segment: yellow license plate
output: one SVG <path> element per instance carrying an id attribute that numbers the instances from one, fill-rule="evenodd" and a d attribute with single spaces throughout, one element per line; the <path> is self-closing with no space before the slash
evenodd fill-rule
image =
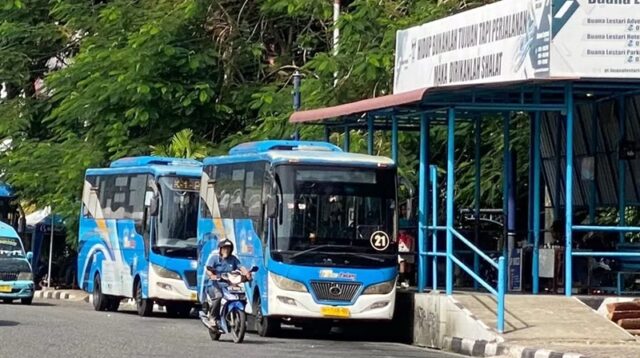
<path id="1" fill-rule="evenodd" d="M 12 291 L 12 287 L 7 285 L 0 285 L 0 292 L 10 292 Z"/>
<path id="2" fill-rule="evenodd" d="M 332 317 L 345 318 L 350 316 L 350 311 L 348 308 L 340 307 L 321 307 L 320 311 L 322 315 L 328 317 Z"/>
<path id="3" fill-rule="evenodd" d="M 190 296 L 191 301 L 197 301 L 197 294 L 195 293 L 191 293 Z"/>

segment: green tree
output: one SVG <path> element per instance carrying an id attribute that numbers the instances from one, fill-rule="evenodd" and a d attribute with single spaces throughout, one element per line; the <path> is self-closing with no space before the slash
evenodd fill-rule
<path id="1" fill-rule="evenodd" d="M 198 142 L 194 142 L 193 137 L 193 131 L 187 128 L 175 134 L 171 139 L 171 143 L 167 145 L 155 146 L 151 146 L 151 152 L 153 155 L 162 156 L 186 158 L 191 159 L 202 159 L 207 156 L 208 150 L 207 146 Z"/>
<path id="2" fill-rule="evenodd" d="M 339 53 L 334 55 L 332 49 L 332 3 L 325 0 L 206 1 L 202 0 L 118 0 L 91 2 L 79 0 L 5 0 L 0 3 L 0 83 L 5 87 L 6 97 L 0 99 L 0 139 L 12 138 L 12 148 L 0 154 L 0 165 L 8 180 L 28 203 L 40 206 L 51 205 L 67 219 L 70 234 L 74 234 L 85 168 L 103 165 L 119 157 L 153 153 L 200 157 L 205 153 L 222 153 L 232 145 L 249 140 L 290 137 L 296 128 L 287 122 L 291 112 L 292 75 L 296 69 L 303 73 L 302 95 L 304 108 L 317 108 L 391 93 L 396 30 L 429 21 L 482 2 L 423 0 L 347 0 L 338 25 L 341 32 Z M 416 181 L 418 139 L 415 134 L 401 134 L 401 173 Z M 496 136 L 482 147 L 490 169 L 500 167 L 501 149 Z M 458 157 L 462 164 L 470 160 L 468 129 L 461 125 Z M 374 141 L 376 154 L 390 155 L 389 136 L 380 132 Z M 352 131 L 351 151 L 366 151 L 366 141 L 362 131 Z M 444 133 L 436 130 L 434 134 L 434 161 L 442 161 Z M 302 138 L 319 139 L 323 133 L 317 126 L 302 126 Z M 470 192 L 465 186 L 469 166 L 462 165 L 459 195 L 466 200 Z M 495 178 L 483 177 L 483 188 L 492 189 Z M 344 139 L 335 133 L 331 139 L 337 143 Z M 484 201 L 497 202 L 491 193 Z M 527 136 L 518 131 L 513 137 Z"/>

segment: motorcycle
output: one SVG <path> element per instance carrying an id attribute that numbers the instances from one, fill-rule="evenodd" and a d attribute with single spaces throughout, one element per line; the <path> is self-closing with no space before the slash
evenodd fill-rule
<path id="1" fill-rule="evenodd" d="M 227 284 L 221 288 L 223 296 L 221 301 L 220 318 L 220 324 L 215 326 L 210 323 L 214 317 L 213 310 L 213 299 L 207 294 L 207 300 L 209 307 L 208 312 L 200 317 L 201 321 L 207 327 L 211 340 L 218 341 L 222 334 L 227 334 L 231 333 L 234 343 L 242 343 L 246 332 L 246 316 L 245 309 L 247 302 L 246 294 L 243 283 L 249 280 L 238 270 L 228 273 L 222 274 L 218 280 Z M 255 266 L 251 268 L 250 272 L 257 272 L 259 268 Z"/>

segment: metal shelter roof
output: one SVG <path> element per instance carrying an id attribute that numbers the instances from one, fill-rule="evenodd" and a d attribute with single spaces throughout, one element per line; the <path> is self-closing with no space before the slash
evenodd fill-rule
<path id="1" fill-rule="evenodd" d="M 377 125 L 386 125 L 390 114 L 397 115 L 400 124 L 416 124 L 415 120 L 421 113 L 428 113 L 435 117 L 443 116 L 449 107 L 456 107 L 457 118 L 462 119 L 482 113 L 492 113 L 511 110 L 516 111 L 525 111 L 532 110 L 533 106 L 551 111 L 562 111 L 564 89 L 568 82 L 572 84 L 577 104 L 581 101 L 602 101 L 607 98 L 627 94 L 640 93 L 640 84 L 632 80 L 609 80 L 582 78 L 555 78 L 551 79 L 530 80 L 484 84 L 472 84 L 425 88 L 409 92 L 384 96 L 328 107 L 295 112 L 290 117 L 290 122 L 298 123 L 334 125 L 353 125 L 359 123 L 366 126 L 365 116 L 373 117 Z M 540 105 L 535 105 L 535 92 L 540 90 Z"/>
<path id="2" fill-rule="evenodd" d="M 587 206 L 591 190 L 589 181 L 582 178 L 581 165 L 584 158 L 595 157 L 595 175 L 596 201 L 598 206 L 615 206 L 618 202 L 618 146 L 621 136 L 615 105 L 616 97 L 625 96 L 626 118 L 624 140 L 640 144 L 640 83 L 633 80 L 605 80 L 584 78 L 564 79 L 531 80 L 496 84 L 453 86 L 422 89 L 405 93 L 374 98 L 326 108 L 297 112 L 290 117 L 292 123 L 323 124 L 329 127 L 367 127 L 367 119 L 372 120 L 375 128 L 385 130 L 391 128 L 391 116 L 396 115 L 400 130 L 419 129 L 419 115 L 428 114 L 437 124 L 439 119 L 444 119 L 448 108 L 456 107 L 456 120 L 463 120 L 483 114 L 513 111 L 543 111 L 541 148 L 542 170 L 553 205 L 565 206 L 564 192 L 566 123 L 562 119 L 565 86 L 570 82 L 572 86 L 576 105 L 574 134 L 574 206 Z M 640 159 L 625 160 L 625 201 L 630 205 L 640 205 Z M 539 90 L 541 104 L 536 104 L 534 95 Z M 559 162 L 555 159 L 559 154 Z"/>

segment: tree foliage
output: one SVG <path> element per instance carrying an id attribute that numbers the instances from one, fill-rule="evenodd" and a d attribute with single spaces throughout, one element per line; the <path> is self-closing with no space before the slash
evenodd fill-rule
<path id="1" fill-rule="evenodd" d="M 73 235 L 85 168 L 104 165 L 121 156 L 153 153 L 200 158 L 207 154 L 219 154 L 237 143 L 258 139 L 291 137 L 296 128 L 287 121 L 293 110 L 291 98 L 293 72 L 299 70 L 303 75 L 301 90 L 304 108 L 317 108 L 391 93 L 396 31 L 490 1 L 434 0 L 344 0 L 340 20 L 333 25 L 331 0 L 258 0 L 254 1 L 210 0 L 120 0 L 98 1 L 68 0 L 1 0 L 0 5 L 0 82 L 6 87 L 0 99 L 0 139 L 12 139 L 12 149 L 0 155 L 0 165 L 7 179 L 30 205 L 51 205 L 66 218 Z M 494 173 L 501 173 L 502 147 L 498 119 L 485 122 L 486 142 L 483 146 L 483 201 L 486 206 L 497 206 L 501 201 Z M 458 196 L 467 205 L 472 197 L 472 137 L 469 126 L 461 125 L 458 130 L 459 151 Z M 418 139 L 415 134 L 400 135 L 401 173 L 416 182 Z M 440 128 L 433 131 L 432 160 L 444 164 L 444 131 Z M 390 155 L 389 133 L 376 134 L 375 152 L 382 155 Z M 366 140 L 363 132 L 351 132 L 351 151 L 366 152 Z M 322 131 L 316 126 L 300 126 L 303 139 L 321 139 Z M 527 146 L 523 126 L 514 131 L 514 147 Z M 339 45 L 335 55 L 332 40 L 334 25 L 341 31 Z M 336 132 L 331 139 L 338 144 L 344 137 Z"/>

